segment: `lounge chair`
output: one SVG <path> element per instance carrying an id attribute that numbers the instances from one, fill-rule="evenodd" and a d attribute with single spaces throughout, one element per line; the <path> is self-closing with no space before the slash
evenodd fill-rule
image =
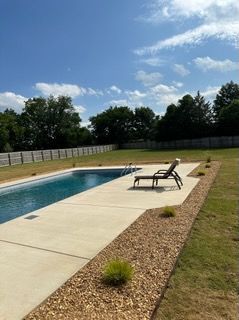
<path id="1" fill-rule="evenodd" d="M 139 175 L 135 176 L 134 180 L 134 184 L 133 186 L 135 189 L 135 185 L 137 182 L 139 186 L 139 181 L 143 179 L 152 180 L 152 189 L 153 189 L 155 184 L 158 185 L 158 180 L 163 179 L 174 179 L 176 183 L 180 190 L 183 184 L 181 178 L 175 170 L 174 170 L 177 165 L 179 165 L 180 161 L 180 159 L 175 159 L 168 169 L 166 170 L 163 169 L 159 170 L 152 175 Z"/>

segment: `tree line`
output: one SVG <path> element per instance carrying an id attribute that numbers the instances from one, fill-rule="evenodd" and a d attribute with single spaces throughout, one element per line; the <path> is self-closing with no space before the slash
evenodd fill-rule
<path id="1" fill-rule="evenodd" d="M 6 152 L 22 150 L 51 149 L 76 147 L 83 145 L 115 143 L 119 144 L 132 141 L 145 140 L 149 139 L 158 141 L 169 140 L 198 138 L 208 136 L 239 135 L 239 85 L 231 81 L 222 86 L 215 98 L 213 103 L 208 102 L 198 91 L 195 98 L 188 94 L 179 99 L 177 104 L 170 104 L 163 116 L 156 115 L 151 108 L 144 106 L 132 109 L 127 106 L 120 106 L 110 107 L 106 110 L 90 118 L 90 128 L 81 127 L 81 118 L 74 108 L 71 97 L 63 96 L 45 98 L 41 97 L 29 99 L 25 102 L 25 106 L 21 114 L 17 114 L 13 109 L 9 108 L 0 113 L 0 152 Z"/>
<path id="2" fill-rule="evenodd" d="M 208 102 L 198 91 L 195 98 L 188 94 L 179 99 L 177 104 L 170 104 L 167 108 L 165 114 L 161 117 L 157 115 L 148 107 L 140 107 L 133 110 L 126 106 L 120 107 L 111 107 L 99 114 L 90 118 L 93 137 L 99 143 L 121 143 L 138 140 L 149 140 L 164 141 L 169 140 L 198 138 L 208 136 L 239 135 L 239 85 L 231 81 L 221 87 L 213 103 Z"/>

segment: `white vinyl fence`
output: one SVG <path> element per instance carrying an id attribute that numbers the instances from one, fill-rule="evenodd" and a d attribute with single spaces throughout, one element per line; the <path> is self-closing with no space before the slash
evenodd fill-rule
<path id="1" fill-rule="evenodd" d="M 118 146 L 114 144 L 109 145 L 105 145 L 91 146 L 74 148 L 64 149 L 45 150 L 29 151 L 16 152 L 6 153 L 0 153 L 0 167 L 5 166 L 20 164 L 36 162 L 43 161 L 59 159 L 71 158 L 76 157 L 95 154 L 114 150 L 118 148 Z"/>

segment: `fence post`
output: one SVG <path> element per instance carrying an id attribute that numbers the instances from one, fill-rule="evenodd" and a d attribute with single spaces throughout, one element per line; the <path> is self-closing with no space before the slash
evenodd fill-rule
<path id="1" fill-rule="evenodd" d="M 44 151 L 41 151 L 42 161 L 44 161 Z"/>
<path id="2" fill-rule="evenodd" d="M 65 155 L 67 159 L 67 150 L 65 148 Z"/>
<path id="3" fill-rule="evenodd" d="M 32 158 L 32 162 L 35 162 L 34 153 L 32 150 L 31 154 Z"/>
<path id="4" fill-rule="evenodd" d="M 21 151 L 20 153 L 22 165 L 24 163 L 23 154 Z"/>
<path id="5" fill-rule="evenodd" d="M 54 151 L 50 150 L 50 155 L 52 161 L 53 159 L 53 152 Z"/>
<path id="6" fill-rule="evenodd" d="M 11 165 L 11 160 L 10 153 L 8 153 L 8 160 L 10 167 Z"/>

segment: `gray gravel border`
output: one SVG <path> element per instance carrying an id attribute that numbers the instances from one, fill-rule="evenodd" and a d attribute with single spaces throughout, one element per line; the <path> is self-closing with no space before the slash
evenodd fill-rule
<path id="1" fill-rule="evenodd" d="M 199 182 L 181 206 L 176 207 L 176 217 L 164 219 L 161 215 L 162 209 L 150 209 L 144 213 L 130 226 L 85 266 L 80 270 L 38 307 L 25 317 L 25 320 L 47 319 L 85 320 L 98 319 L 141 320 L 152 319 L 155 310 L 162 298 L 170 277 L 175 267 L 181 251 L 189 235 L 195 219 L 202 206 L 220 167 L 220 162 L 211 162 L 211 168 L 205 169 L 203 164 L 206 175 L 201 177 Z M 128 260 L 135 267 L 135 273 L 131 282 L 119 288 L 106 286 L 101 280 L 101 270 L 107 260 L 118 257 Z M 198 168 L 189 175 L 195 176 Z"/>

